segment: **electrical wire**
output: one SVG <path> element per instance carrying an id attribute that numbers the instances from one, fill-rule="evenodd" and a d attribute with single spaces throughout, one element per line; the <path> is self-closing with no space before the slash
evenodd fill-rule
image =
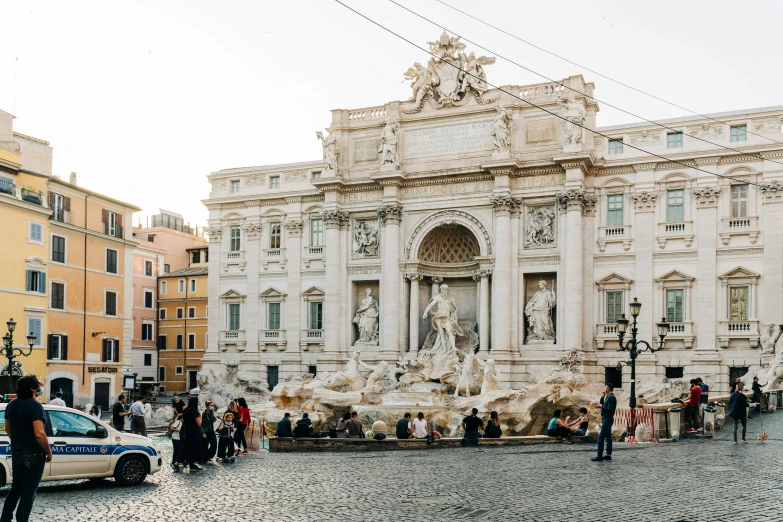
<path id="1" fill-rule="evenodd" d="M 752 155 L 759 159 L 766 160 L 760 154 L 741 150 L 725 146 L 700 137 L 684 132 L 680 130 L 646 118 L 628 111 L 573 88 L 557 80 L 555 80 L 503 56 L 496 52 L 483 46 L 432 20 L 401 4 L 394 0 L 388 0 L 389 2 L 430 23 L 444 30 L 477 47 L 521 68 L 538 76 L 590 99 L 603 104 L 614 109 L 644 121 L 674 132 L 681 133 L 686 136 L 711 145 L 742 154 Z M 767 159 L 767 161 L 783 165 L 783 162 Z"/>
<path id="2" fill-rule="evenodd" d="M 436 55 L 401 35 L 395 32 L 344 3 L 340 0 L 333 0 L 337 3 L 361 17 L 409 44 L 437 59 L 474 78 L 485 83 L 493 88 L 557 118 L 611 140 L 611 137 L 578 123 L 572 121 L 560 115 L 490 83 L 487 81 L 469 72 L 462 69 L 458 66 L 442 59 Z M 686 168 L 691 169 L 705 173 L 709 175 L 731 180 L 737 182 L 767 188 L 766 186 L 753 182 L 742 180 L 728 176 L 708 171 L 661 155 L 630 144 L 623 145 L 649 155 Z"/>
<path id="3" fill-rule="evenodd" d="M 519 37 L 487 22 L 481 19 L 447 3 L 442 0 L 435 0 L 449 8 L 500 32 L 532 47 L 592 73 L 627 88 L 672 106 L 721 124 L 729 126 L 731 125 L 721 121 L 679 105 L 617 80 L 566 58 Z M 748 131 L 748 133 L 768 140 L 775 143 L 783 144 L 783 142 L 772 138 Z"/>

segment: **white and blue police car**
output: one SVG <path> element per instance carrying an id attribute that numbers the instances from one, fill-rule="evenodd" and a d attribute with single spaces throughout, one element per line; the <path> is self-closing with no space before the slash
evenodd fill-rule
<path id="1" fill-rule="evenodd" d="M 53 453 L 53 460 L 45 465 L 42 481 L 76 479 L 99 479 L 113 476 L 119 483 L 126 485 L 137 485 L 144 481 L 147 475 L 158 472 L 162 465 L 162 458 L 149 438 L 116 430 L 111 426 L 80 411 L 65 407 L 44 405 L 46 416 L 45 430 Z M 12 475 L 10 438 L 5 430 L 5 409 L 8 404 L 0 404 L 0 453 L 4 458 L 0 457 L 0 486 L 10 484 Z"/>

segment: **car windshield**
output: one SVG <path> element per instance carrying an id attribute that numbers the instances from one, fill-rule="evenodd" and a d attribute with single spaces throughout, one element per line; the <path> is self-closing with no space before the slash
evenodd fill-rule
<path id="1" fill-rule="evenodd" d="M 0 435 L 7 435 L 5 427 L 5 410 L 1 410 L 3 411 L 0 411 Z"/>
<path id="2" fill-rule="evenodd" d="M 97 424 L 85 416 L 75 413 L 62 411 L 50 410 L 48 413 L 53 436 L 70 437 L 97 437 Z"/>

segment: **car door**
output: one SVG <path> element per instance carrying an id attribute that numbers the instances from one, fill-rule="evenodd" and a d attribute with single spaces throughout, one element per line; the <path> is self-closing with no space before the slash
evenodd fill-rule
<path id="1" fill-rule="evenodd" d="M 101 474 L 109 471 L 111 456 L 113 449 L 106 428 L 80 412 L 51 409 L 47 411 L 52 433 L 50 439 L 53 455 L 50 473 L 52 477 L 72 477 Z"/>

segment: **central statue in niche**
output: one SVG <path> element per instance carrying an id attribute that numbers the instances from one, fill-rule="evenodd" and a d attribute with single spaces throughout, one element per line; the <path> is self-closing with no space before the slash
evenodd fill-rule
<path id="1" fill-rule="evenodd" d="M 358 326 L 359 334 L 359 338 L 356 343 L 377 345 L 379 337 L 378 326 L 379 310 L 378 303 L 372 295 L 373 291 L 370 287 L 365 290 L 365 296 L 361 301 L 352 322 Z"/>
<path id="2" fill-rule="evenodd" d="M 539 282 L 539 289 L 528 302 L 525 308 L 525 314 L 528 319 L 528 324 L 527 341 L 547 340 L 555 340 L 555 332 L 552 320 L 552 310 L 556 304 L 556 296 L 554 291 L 547 288 L 547 283 L 543 280 Z"/>
<path id="3" fill-rule="evenodd" d="M 433 328 L 437 331 L 437 336 L 432 348 L 433 352 L 439 349 L 456 351 L 456 335 L 463 336 L 465 335 L 458 323 L 458 308 L 453 298 L 449 297 L 449 289 L 448 285 L 444 284 L 439 287 L 439 294 L 432 298 L 424 312 L 423 316 L 426 320 L 427 315 L 431 312 L 431 320 Z"/>

